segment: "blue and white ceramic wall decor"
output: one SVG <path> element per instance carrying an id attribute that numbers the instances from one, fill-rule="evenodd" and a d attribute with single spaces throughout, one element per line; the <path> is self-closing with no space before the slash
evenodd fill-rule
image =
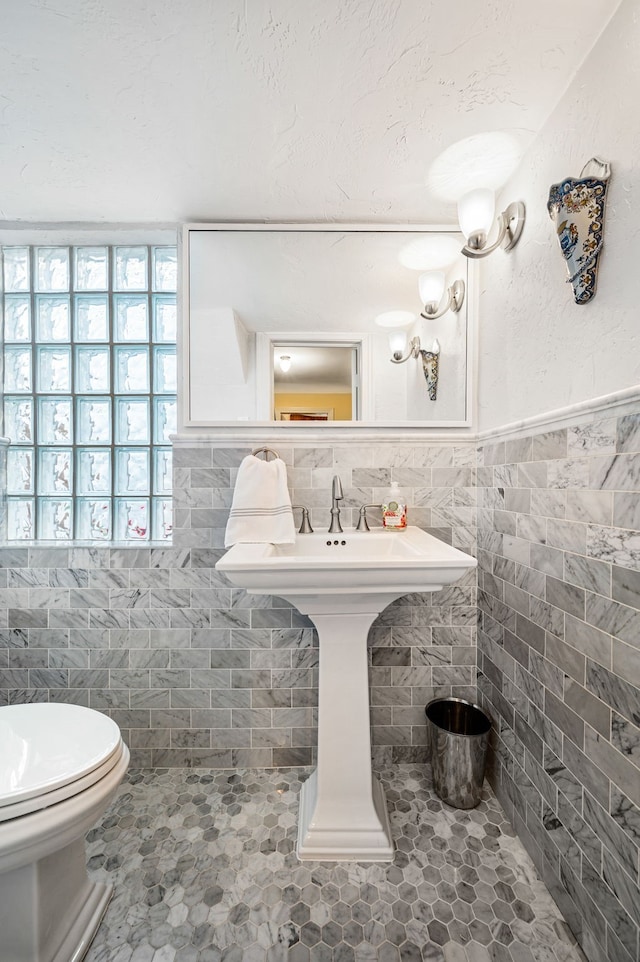
<path id="1" fill-rule="evenodd" d="M 423 371 L 427 385 L 429 399 L 433 401 L 437 400 L 437 391 L 439 372 L 439 365 L 440 345 L 436 338 L 433 344 L 431 352 L 421 348 L 420 353 L 422 360 Z"/>
<path id="2" fill-rule="evenodd" d="M 593 157 L 583 168 L 579 178 L 569 178 L 551 186 L 547 207 L 551 218 L 554 222 L 562 254 L 567 264 L 568 282 L 572 284 L 576 304 L 584 304 L 591 300 L 596 290 L 599 252 L 602 250 L 606 193 L 611 165 Z"/>

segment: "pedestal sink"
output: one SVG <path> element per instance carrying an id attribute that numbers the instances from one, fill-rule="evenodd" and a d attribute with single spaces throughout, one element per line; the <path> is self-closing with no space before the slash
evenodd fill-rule
<path id="1" fill-rule="evenodd" d="M 299 859 L 373 861 L 391 861 L 393 847 L 383 788 L 372 773 L 367 652 L 367 637 L 370 626 L 381 611 L 400 596 L 412 592 L 435 591 L 457 581 L 477 560 L 411 525 L 403 531 L 380 530 L 365 532 L 347 531 L 338 535 L 317 533 L 298 535 L 292 545 L 238 544 L 232 547 L 215 566 L 235 585 L 255 594 L 273 594 L 284 598 L 312 620 L 319 633 L 319 703 L 317 768 L 302 788 L 297 851 Z"/>

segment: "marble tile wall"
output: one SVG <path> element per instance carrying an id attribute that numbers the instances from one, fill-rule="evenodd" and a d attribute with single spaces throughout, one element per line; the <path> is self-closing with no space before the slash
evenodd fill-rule
<path id="1" fill-rule="evenodd" d="M 479 628 L 478 632 L 479 696 L 497 725 L 490 774 L 493 787 L 591 962 L 636 962 L 640 956 L 639 934 L 640 748 L 640 413 L 485 445 L 479 451 L 478 492 Z"/>
<path id="2" fill-rule="evenodd" d="M 317 641 L 311 622 L 282 599 L 251 597 L 232 588 L 213 566 L 223 552 L 224 531 L 238 465 L 249 449 L 177 442 L 174 453 L 175 534 L 173 547 L 0 547 L 0 704 L 32 700 L 74 701 L 110 713 L 124 731 L 136 766 L 268 767 L 311 764 L 316 741 Z M 476 572 L 462 582 L 433 595 L 428 593 L 404 597 L 380 614 L 370 633 L 370 675 L 374 756 L 377 762 L 425 760 L 424 704 L 437 694 L 475 697 Z M 411 522 L 474 554 L 476 529 L 475 444 L 355 444 L 346 442 L 329 447 L 277 446 L 287 465 L 294 503 L 308 505 L 316 530 L 328 525 L 332 476 L 339 473 L 344 486 L 343 525 L 355 522 L 360 504 L 380 501 L 391 480 L 399 481 L 408 496 Z"/>

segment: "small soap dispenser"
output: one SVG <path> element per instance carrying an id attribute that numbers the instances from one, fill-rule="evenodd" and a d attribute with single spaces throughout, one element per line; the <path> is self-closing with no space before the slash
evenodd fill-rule
<path id="1" fill-rule="evenodd" d="M 383 528 L 391 530 L 402 530 L 406 528 L 407 524 L 407 508 L 406 501 L 401 491 L 397 482 L 392 482 L 389 489 L 386 494 L 382 506 L 382 516 Z"/>

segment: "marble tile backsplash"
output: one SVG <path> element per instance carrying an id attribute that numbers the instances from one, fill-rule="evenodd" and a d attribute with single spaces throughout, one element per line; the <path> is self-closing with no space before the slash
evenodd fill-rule
<path id="1" fill-rule="evenodd" d="M 224 532 L 238 466 L 249 449 L 179 442 L 174 447 L 175 534 L 173 547 L 0 547 L 0 704 L 31 700 L 75 701 L 110 713 L 124 731 L 136 766 L 266 767 L 310 764 L 314 759 L 317 717 L 317 638 L 311 622 L 282 599 L 252 596 L 232 588 L 213 566 L 223 552 Z M 437 694 L 475 697 L 477 598 L 474 571 L 465 580 L 441 592 L 408 595 L 386 609 L 372 627 L 369 637 L 372 737 L 376 762 L 426 760 L 424 704 Z M 476 533 L 475 444 L 355 444 L 346 442 L 327 447 L 276 445 L 287 465 L 293 503 L 307 505 L 316 531 L 328 526 L 332 476 L 339 473 L 343 483 L 342 521 L 345 528 L 355 523 L 360 504 L 380 502 L 391 480 L 399 482 L 407 494 L 411 522 L 474 554 Z M 369 512 L 370 525 L 376 523 L 376 511 Z"/>
<path id="2" fill-rule="evenodd" d="M 492 785 L 591 962 L 637 962 L 639 957 L 640 895 L 639 883 L 640 801 L 640 415 L 629 415 L 482 446 L 479 452 L 478 491 L 479 628 L 478 633 L 479 696 L 496 724 L 490 775 Z"/>

